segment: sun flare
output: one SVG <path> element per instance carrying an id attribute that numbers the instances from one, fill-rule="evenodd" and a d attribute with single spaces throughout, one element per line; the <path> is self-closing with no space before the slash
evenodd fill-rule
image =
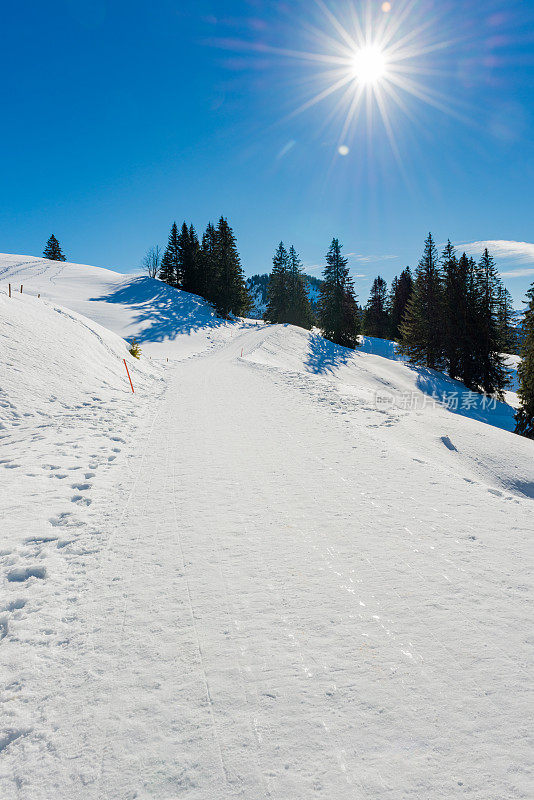
<path id="1" fill-rule="evenodd" d="M 377 4 L 374 0 L 349 0 L 345 12 L 335 12 L 331 8 L 332 0 L 314 0 L 319 15 L 317 24 L 309 26 L 307 33 L 314 45 L 308 50 L 282 50 L 283 54 L 315 66 L 315 75 L 308 81 L 311 89 L 307 98 L 292 112 L 292 116 L 305 112 L 315 105 L 326 102 L 330 105 L 324 124 L 339 124 L 336 154 L 347 155 L 353 151 L 352 142 L 362 124 L 367 130 L 367 142 L 375 135 L 375 119 L 380 119 L 398 162 L 402 169 L 398 140 L 399 115 L 417 123 L 418 114 L 416 104 L 427 104 L 445 113 L 457 115 L 453 99 L 436 89 L 432 79 L 440 71 L 431 58 L 444 52 L 453 41 L 444 38 L 445 29 L 438 24 L 437 19 L 418 11 L 415 0 L 396 0 L 395 5 L 388 3 Z"/>
<path id="2" fill-rule="evenodd" d="M 386 75 L 387 69 L 387 61 L 386 56 L 379 46 L 375 45 L 369 45 L 361 48 L 355 53 L 352 59 L 351 68 L 355 78 L 363 85 L 376 85 Z"/>

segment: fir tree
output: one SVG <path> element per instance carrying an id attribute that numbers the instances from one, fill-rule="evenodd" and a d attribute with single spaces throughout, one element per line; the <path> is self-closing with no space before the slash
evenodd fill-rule
<path id="1" fill-rule="evenodd" d="M 509 291 L 504 286 L 500 286 L 498 290 L 497 303 L 497 323 L 499 343 L 499 350 L 503 353 L 512 354 L 516 354 L 518 346 L 517 333 L 514 323 L 513 308 L 512 298 Z"/>
<path id="2" fill-rule="evenodd" d="M 387 309 L 387 285 L 385 280 L 379 275 L 373 282 L 369 299 L 364 311 L 363 326 L 365 335 L 373 337 L 385 339 L 388 335 L 390 327 L 389 317 Z"/>
<path id="3" fill-rule="evenodd" d="M 196 232 L 193 225 L 187 226 L 184 221 L 179 238 L 179 256 L 182 278 L 182 289 L 193 294 L 200 294 L 200 246 Z"/>
<path id="4" fill-rule="evenodd" d="M 341 255 L 341 246 L 338 239 L 334 238 L 326 256 L 326 266 L 323 273 L 323 284 L 319 304 L 319 324 L 325 337 L 335 343 L 347 347 L 354 348 L 358 345 L 359 323 L 358 308 L 354 291 L 354 286 L 347 267 L 348 260 Z"/>
<path id="5" fill-rule="evenodd" d="M 270 277 L 267 292 L 267 307 L 264 316 L 265 320 L 272 323 L 282 323 L 287 322 L 288 306 L 287 307 L 288 295 L 288 285 L 289 257 L 283 242 L 280 242 L 273 258 L 273 268 Z"/>
<path id="6" fill-rule="evenodd" d="M 413 293 L 407 307 L 401 329 L 401 350 L 412 364 L 438 370 L 442 368 L 445 362 L 442 329 L 442 291 L 438 255 L 431 233 L 425 242 L 424 254 L 417 268 Z"/>
<path id="7" fill-rule="evenodd" d="M 459 298 L 459 310 L 450 312 L 456 317 L 456 330 L 446 322 L 447 336 L 451 337 L 456 336 L 456 351 L 457 362 L 456 377 L 460 380 L 470 389 L 474 391 L 479 391 L 479 349 L 480 306 L 477 283 L 477 269 L 475 261 L 463 253 L 457 263 L 458 279 L 459 286 L 465 286 L 465 295 L 463 299 Z M 451 368 L 449 363 L 449 372 Z"/>
<path id="8" fill-rule="evenodd" d="M 529 302 L 526 310 L 522 327 L 523 339 L 521 351 L 522 360 L 518 368 L 519 387 L 518 394 L 521 404 L 516 416 L 516 433 L 534 440 L 534 282 L 528 292 Z"/>
<path id="9" fill-rule="evenodd" d="M 216 229 L 210 221 L 203 235 L 199 261 L 199 294 L 211 303 L 215 301 L 217 282 L 216 243 Z"/>
<path id="10" fill-rule="evenodd" d="M 477 334 L 477 353 L 479 373 L 479 387 L 487 394 L 502 398 L 504 389 L 508 382 L 508 375 L 505 365 L 505 360 L 500 350 L 499 328 L 497 315 L 499 292 L 501 288 L 501 284 L 494 261 L 486 248 L 477 268 L 477 284 L 479 304 L 479 324 Z"/>
<path id="11" fill-rule="evenodd" d="M 390 328 L 389 334 L 391 338 L 397 342 L 401 340 L 401 326 L 407 306 L 413 290 L 413 280 L 410 268 L 406 267 L 401 273 L 399 277 L 395 277 L 392 283 L 388 305 Z"/>
<path id="12" fill-rule="evenodd" d="M 305 282 L 302 270 L 302 263 L 293 245 L 289 249 L 288 258 L 287 285 L 287 306 L 288 310 L 287 321 L 292 324 L 309 330 L 312 326 L 313 322 L 313 315 L 309 299 L 306 291 Z"/>
<path id="13" fill-rule="evenodd" d="M 49 238 L 46 244 L 45 248 L 43 252 L 43 257 L 52 260 L 65 262 L 66 258 L 61 249 L 59 242 L 53 234 Z"/>
<path id="14" fill-rule="evenodd" d="M 462 371 L 461 363 L 463 355 L 464 345 L 463 338 L 466 332 L 467 307 L 467 290 L 468 270 L 466 261 L 459 262 L 454 248 L 449 240 L 442 255 L 443 295 L 443 328 L 445 356 L 450 377 L 455 378 L 461 377 Z"/>
<path id="15" fill-rule="evenodd" d="M 218 310 L 225 318 L 230 315 L 243 316 L 250 310 L 251 301 L 247 291 L 243 272 L 234 234 L 226 219 L 222 216 L 217 226 L 216 237 L 215 258 L 217 266 L 217 281 L 215 303 Z"/>
<path id="16" fill-rule="evenodd" d="M 176 222 L 173 222 L 169 236 L 168 243 L 163 256 L 159 273 L 159 278 L 170 285 L 175 286 L 180 286 L 182 278 L 179 255 L 179 237 Z"/>

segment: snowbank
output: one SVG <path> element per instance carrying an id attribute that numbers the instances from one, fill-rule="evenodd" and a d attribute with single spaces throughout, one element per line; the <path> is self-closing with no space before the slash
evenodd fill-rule
<path id="1" fill-rule="evenodd" d="M 123 274 L 94 266 L 52 261 L 31 256 L 0 254 L 0 289 L 6 290 L 10 281 L 17 290 L 23 284 L 25 294 L 42 297 L 79 313 L 128 340 L 134 337 L 140 342 L 146 354 L 158 358 L 168 358 L 174 361 L 189 357 L 228 340 L 240 330 L 240 323 L 221 320 L 206 301 L 195 295 L 178 290 L 159 281 L 140 274 Z"/>
<path id="2" fill-rule="evenodd" d="M 25 606 L 23 632 L 43 623 L 30 612 L 44 604 L 60 584 L 73 580 L 63 569 L 64 556 L 81 545 L 76 538 L 87 520 L 95 489 L 117 480 L 131 446 L 136 440 L 153 401 L 163 389 L 163 369 L 144 356 L 139 361 L 128 354 L 127 343 L 115 334 L 79 315 L 41 299 L 15 293 L 11 299 L 0 291 L 0 516 L 3 520 L 0 565 L 2 631 L 7 634 L 13 616 L 21 616 Z M 125 357 L 136 389 L 132 395 L 123 361 Z M 29 585 L 33 587 L 31 603 L 26 594 Z"/>
<path id="3" fill-rule="evenodd" d="M 515 424 L 513 407 L 469 392 L 464 385 L 432 370 L 411 368 L 397 357 L 395 343 L 366 337 L 356 351 L 337 346 L 317 335 L 291 326 L 273 326 L 260 344 L 245 355 L 247 361 L 282 371 L 295 386 L 316 396 L 352 418 L 356 427 L 364 429 L 386 445 L 412 453 L 414 458 L 441 466 L 444 471 L 460 472 L 468 480 L 483 480 L 491 487 L 534 499 L 534 464 L 532 442 L 512 434 Z"/>

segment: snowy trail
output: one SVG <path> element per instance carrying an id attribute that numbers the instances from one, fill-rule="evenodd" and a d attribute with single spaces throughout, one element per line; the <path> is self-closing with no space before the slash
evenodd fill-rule
<path id="1" fill-rule="evenodd" d="M 265 328 L 239 333 L 231 342 L 168 368 L 168 389 L 159 400 L 122 484 L 103 488 L 91 507 L 104 509 L 104 548 L 94 555 L 99 565 L 77 604 L 78 652 L 50 657 L 37 672 L 49 687 L 38 708 L 50 734 L 33 746 L 22 743 L 6 785 L 5 800 L 68 800 L 185 799 L 303 800 L 312 797 L 394 800 L 462 797 L 483 800 L 528 797 L 527 636 L 529 617 L 525 588 L 532 501 L 498 496 L 454 473 L 443 479 L 443 468 L 415 462 L 409 452 L 391 447 L 333 398 L 328 406 L 307 388 L 307 379 L 245 360 L 273 332 Z"/>

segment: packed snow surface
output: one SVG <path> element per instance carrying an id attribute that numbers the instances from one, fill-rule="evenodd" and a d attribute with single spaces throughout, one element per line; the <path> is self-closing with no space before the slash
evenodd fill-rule
<path id="1" fill-rule="evenodd" d="M 512 408 L 474 404 L 461 385 L 435 373 L 413 370 L 397 359 L 393 344 L 369 339 L 354 353 L 294 327 L 219 322 L 202 300 L 143 278 L 11 255 L 0 259 L 0 511 L 3 522 L 0 550 L 0 644 L 2 675 L 0 702 L 0 796 L 8 800 L 177 800 L 305 800 L 505 799 L 532 797 L 528 669 L 531 659 L 529 602 L 534 496 L 533 443 L 510 434 Z M 130 357 L 123 338 L 136 335 L 144 348 L 140 362 Z M 7 280 L 24 282 L 24 293 L 6 297 Z M 132 395 L 122 360 L 126 357 L 136 392 Z"/>

